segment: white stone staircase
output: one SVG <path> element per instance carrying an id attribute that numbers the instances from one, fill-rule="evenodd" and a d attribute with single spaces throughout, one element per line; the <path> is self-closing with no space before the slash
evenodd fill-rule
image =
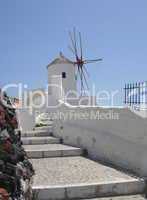
<path id="1" fill-rule="evenodd" d="M 143 194 L 146 188 L 146 185 L 144 180 L 134 177 L 112 168 L 91 160 L 83 156 L 84 154 L 83 149 L 62 144 L 60 139 L 53 137 L 53 131 L 51 125 L 50 127 L 36 128 L 35 130 L 24 133 L 22 139 L 26 152 L 32 163 L 34 167 L 36 174 L 34 177 L 33 185 L 33 189 L 35 196 L 35 200 L 62 200 L 75 199 L 108 200 L 112 199 L 115 200 L 142 200 L 145 198 L 138 194 Z M 110 197 L 115 196 L 117 197 Z"/>

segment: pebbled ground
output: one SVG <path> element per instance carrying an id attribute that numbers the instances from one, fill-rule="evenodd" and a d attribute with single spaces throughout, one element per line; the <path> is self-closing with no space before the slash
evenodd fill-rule
<path id="1" fill-rule="evenodd" d="M 114 181 L 118 181 L 118 182 L 122 181 L 133 180 L 132 181 L 137 179 L 132 177 L 131 176 L 112 168 L 101 164 L 83 157 L 79 156 L 74 156 L 76 157 L 59 157 L 53 158 L 33 159 L 31 160 L 36 172 L 36 174 L 34 178 L 34 186 L 40 185 L 47 186 L 61 185 L 84 184 L 89 184 L 93 183 L 106 182 L 108 183 Z"/>
<path id="2" fill-rule="evenodd" d="M 79 148 L 78 148 L 66 145 L 60 144 L 42 144 L 44 145 L 40 144 L 42 145 L 24 145 L 25 150 L 28 151 L 39 151 L 54 150 L 72 150 L 81 149 Z"/>
<path id="3" fill-rule="evenodd" d="M 83 199 L 86 200 L 145 200 L 147 199 L 143 196 L 139 195 L 134 195 L 132 196 L 128 196 L 114 197 L 102 198 L 88 199 Z"/>

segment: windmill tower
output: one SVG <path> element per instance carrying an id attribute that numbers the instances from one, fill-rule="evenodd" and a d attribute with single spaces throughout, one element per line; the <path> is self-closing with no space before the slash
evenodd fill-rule
<path id="1" fill-rule="evenodd" d="M 75 91 L 77 90 L 77 86 L 75 74 L 75 67 L 73 62 L 68 59 L 60 52 L 59 56 L 52 61 L 47 67 L 48 71 L 48 86 L 49 84 L 48 91 L 49 95 L 53 95 L 57 99 L 63 98 L 63 96 L 68 94 L 71 91 Z M 62 87 L 62 92 L 61 90 Z"/>
<path id="2" fill-rule="evenodd" d="M 58 57 L 51 62 L 47 67 L 48 71 L 48 82 L 49 86 L 48 90 L 48 94 L 52 96 L 56 99 L 60 99 L 68 96 L 68 98 L 73 97 L 75 98 L 75 94 L 76 92 L 76 97 L 80 96 L 78 97 L 85 96 L 85 91 L 90 89 L 89 88 L 88 83 L 89 74 L 86 68 L 86 65 L 92 63 L 98 62 L 103 60 L 101 58 L 97 59 L 85 59 L 83 55 L 83 51 L 81 34 L 80 31 L 77 35 L 75 28 L 74 27 L 73 32 L 69 32 L 70 40 L 71 40 L 71 44 L 69 47 L 74 56 L 74 60 L 72 61 L 64 56 L 61 52 Z M 80 90 L 79 95 L 77 95 L 77 85 L 80 85 Z"/>

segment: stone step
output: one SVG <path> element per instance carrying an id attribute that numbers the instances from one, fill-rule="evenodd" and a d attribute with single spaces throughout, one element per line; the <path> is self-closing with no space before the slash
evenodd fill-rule
<path id="1" fill-rule="evenodd" d="M 125 196 L 111 197 L 101 198 L 87 199 L 82 199 L 85 200 L 145 200 L 147 199 L 143 196 L 145 195 L 128 195 L 130 196 Z"/>
<path id="2" fill-rule="evenodd" d="M 21 139 L 23 143 L 23 145 L 30 145 L 45 144 L 59 144 L 60 143 L 60 139 L 58 138 L 53 137 L 49 136 L 50 137 L 46 136 L 44 137 L 22 137 L 22 139 Z"/>
<path id="3" fill-rule="evenodd" d="M 43 158 L 56 157 L 71 156 L 75 156 L 82 155 L 83 151 L 82 149 L 61 144 L 46 144 L 42 145 L 24 145 L 25 150 L 29 158 Z"/>
<path id="4" fill-rule="evenodd" d="M 144 180 L 135 178 L 122 172 L 101 164 L 80 156 L 73 157 L 62 157 L 39 159 L 32 159 L 31 161 L 35 169 L 36 174 L 34 177 L 33 190 L 35 194 L 39 200 L 56 200 L 79 199 L 83 199 L 103 197 L 124 195 L 135 194 L 140 194 L 144 192 L 145 188 L 145 184 Z"/>
<path id="5" fill-rule="evenodd" d="M 49 130 L 53 128 L 52 124 L 48 126 L 36 127 L 35 126 L 34 130 Z"/>
<path id="6" fill-rule="evenodd" d="M 49 136 L 53 135 L 51 134 L 53 133 L 47 130 L 32 130 L 34 131 L 29 131 L 22 133 L 22 135 L 20 136 L 25 137 L 38 137 Z"/>

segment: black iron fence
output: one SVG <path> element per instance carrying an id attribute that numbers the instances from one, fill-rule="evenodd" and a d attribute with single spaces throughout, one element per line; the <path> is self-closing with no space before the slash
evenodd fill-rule
<path id="1" fill-rule="evenodd" d="M 130 106 L 133 105 L 147 104 L 147 82 L 137 82 L 139 83 L 125 84 L 124 93 L 124 102 L 125 104 Z"/>

